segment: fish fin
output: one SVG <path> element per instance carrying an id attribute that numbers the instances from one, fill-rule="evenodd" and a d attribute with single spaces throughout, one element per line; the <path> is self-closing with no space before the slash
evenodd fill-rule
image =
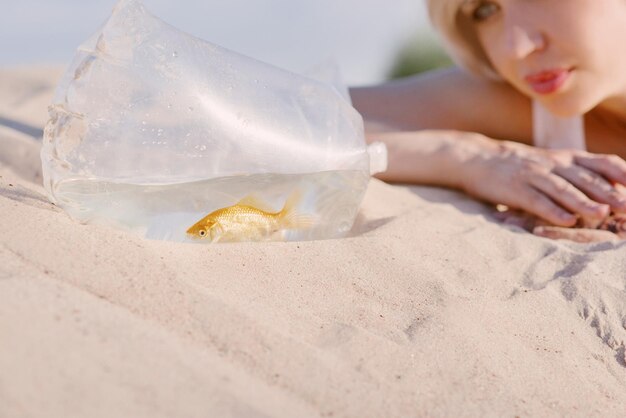
<path id="1" fill-rule="evenodd" d="M 283 208 L 280 213 L 283 218 L 290 213 L 294 212 L 296 208 L 301 202 L 302 198 L 302 193 L 298 190 L 296 190 L 290 194 L 285 203 Z"/>
<path id="2" fill-rule="evenodd" d="M 288 214 L 282 218 L 282 224 L 284 229 L 309 229 L 314 226 L 317 221 L 317 217 L 315 215 L 298 213 L 294 211 Z"/>
<path id="3" fill-rule="evenodd" d="M 302 194 L 298 191 L 294 191 L 288 198 L 283 208 L 280 213 L 282 227 L 286 229 L 309 229 L 316 223 L 317 217 L 315 215 L 299 213 L 297 207 L 300 203 L 302 199 Z"/>
<path id="4" fill-rule="evenodd" d="M 236 205 L 242 206 L 246 206 L 255 208 L 265 212 L 272 213 L 276 212 L 276 209 L 271 207 L 271 206 L 256 196 L 251 194 L 242 198 Z"/>

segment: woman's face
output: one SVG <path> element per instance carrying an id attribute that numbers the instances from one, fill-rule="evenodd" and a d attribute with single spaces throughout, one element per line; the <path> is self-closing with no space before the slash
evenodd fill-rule
<path id="1" fill-rule="evenodd" d="M 494 67 L 502 77 L 524 94 L 539 101 L 554 113 L 563 116 L 570 116 L 587 112 L 599 104 L 617 101 L 624 107 L 626 103 L 626 0 L 467 0 L 462 7 L 462 12 L 473 21 L 474 28 L 485 52 Z"/>

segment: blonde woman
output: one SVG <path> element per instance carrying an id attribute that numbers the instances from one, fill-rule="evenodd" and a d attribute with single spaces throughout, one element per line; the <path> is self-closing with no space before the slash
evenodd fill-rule
<path id="1" fill-rule="evenodd" d="M 607 231 L 572 230 L 568 227 L 606 225 L 610 215 L 626 212 L 626 194 L 621 186 L 626 184 L 626 79 L 626 0 L 428 0 L 430 18 L 460 68 L 438 71 L 376 86 L 353 89 L 351 93 L 356 107 L 365 117 L 368 139 L 385 141 L 390 151 L 390 168 L 382 180 L 437 185 L 461 189 L 478 198 L 533 214 L 553 226 L 536 228 L 535 233 L 546 236 L 586 240 L 607 239 Z"/>

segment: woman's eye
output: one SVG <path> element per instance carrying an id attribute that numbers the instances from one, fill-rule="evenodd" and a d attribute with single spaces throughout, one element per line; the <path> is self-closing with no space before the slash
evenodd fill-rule
<path id="1" fill-rule="evenodd" d="M 472 18 L 476 21 L 480 22 L 486 20 L 500 10 L 499 6 L 496 3 L 485 1 L 479 4 L 474 10 L 472 14 Z"/>

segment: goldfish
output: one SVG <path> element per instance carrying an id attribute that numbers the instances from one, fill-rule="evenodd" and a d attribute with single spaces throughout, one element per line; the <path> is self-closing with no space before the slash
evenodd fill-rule
<path id="1" fill-rule="evenodd" d="M 263 203 L 251 196 L 246 197 L 234 205 L 216 210 L 198 221 L 185 232 L 193 239 L 209 239 L 213 242 L 224 241 L 261 241 L 267 239 L 279 231 L 287 229 L 303 229 L 310 228 L 314 222 L 314 216 L 301 214 L 295 210 L 300 200 L 300 193 L 294 193 L 286 201 L 282 210 L 275 212 L 270 209 Z"/>

